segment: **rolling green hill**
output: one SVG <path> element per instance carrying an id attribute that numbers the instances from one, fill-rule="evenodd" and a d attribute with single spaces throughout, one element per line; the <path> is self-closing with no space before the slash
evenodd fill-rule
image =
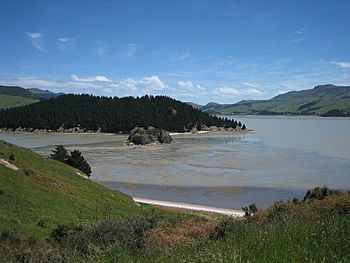
<path id="1" fill-rule="evenodd" d="M 0 109 L 12 108 L 27 105 L 44 100 L 57 97 L 65 93 L 55 93 L 47 90 L 43 90 L 35 88 L 25 89 L 21 87 L 15 86 L 8 86 L 0 85 Z"/>
<path id="2" fill-rule="evenodd" d="M 20 233 L 27 236 L 32 235 L 41 236 L 45 236 L 60 224 L 74 223 L 78 223 L 79 219 L 90 220 L 101 219 L 104 213 L 108 210 L 113 217 L 123 217 L 138 212 L 139 208 L 130 197 L 117 191 L 111 190 L 92 181 L 84 178 L 77 174 L 77 170 L 65 164 L 50 159 L 37 154 L 27 149 L 15 146 L 0 140 L 0 232 L 5 229 L 10 229 L 14 228 Z M 9 168 L 5 165 L 6 161 L 13 165 L 13 169 Z M 11 153 L 14 157 L 14 161 L 10 160 Z M 45 226 L 39 226 L 41 221 Z"/>
<path id="3" fill-rule="evenodd" d="M 4 109 L 9 108 L 18 107 L 34 103 L 40 101 L 36 99 L 27 98 L 19 96 L 15 96 L 3 94 L 0 94 L 0 109 L 2 108 Z"/>
<path id="4" fill-rule="evenodd" d="M 317 86 L 313 89 L 297 91 L 293 91 L 279 95 L 269 100 L 244 100 L 235 104 L 220 105 L 212 103 L 206 105 L 201 108 L 201 110 L 211 113 L 220 114 L 231 114 L 254 115 L 307 115 L 330 116 L 350 116 L 350 86 L 336 86 L 329 84 L 327 85 L 321 85 Z"/>

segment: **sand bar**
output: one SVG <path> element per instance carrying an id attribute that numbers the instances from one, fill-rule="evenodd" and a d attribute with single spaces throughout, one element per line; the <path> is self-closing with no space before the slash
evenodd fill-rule
<path id="1" fill-rule="evenodd" d="M 244 212 L 237 210 L 228 209 L 204 206 L 192 204 L 175 202 L 157 200 L 149 199 L 145 199 L 141 198 L 133 197 L 133 200 L 138 203 L 150 204 L 155 205 L 168 207 L 186 209 L 197 211 L 199 211 L 217 213 L 239 218 L 244 216 Z"/>

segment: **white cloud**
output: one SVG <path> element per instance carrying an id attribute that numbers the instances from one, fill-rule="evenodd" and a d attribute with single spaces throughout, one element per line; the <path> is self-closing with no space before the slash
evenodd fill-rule
<path id="1" fill-rule="evenodd" d="M 29 37 L 34 39 L 42 37 L 43 35 L 39 33 L 35 32 L 26 32 L 27 36 L 29 36 Z"/>
<path id="2" fill-rule="evenodd" d="M 338 61 L 333 61 L 329 63 L 334 64 L 342 68 L 350 68 L 350 62 Z"/>
<path id="3" fill-rule="evenodd" d="M 263 96 L 264 94 L 264 92 L 258 90 L 253 88 L 249 89 L 242 90 L 230 87 L 220 87 L 216 89 L 219 92 L 223 94 L 234 95 L 239 95 L 256 96 Z"/>
<path id="4" fill-rule="evenodd" d="M 70 37 L 62 37 L 58 39 L 59 41 L 58 48 L 64 53 L 72 52 L 75 48 L 75 39 Z"/>
<path id="5" fill-rule="evenodd" d="M 26 35 L 29 37 L 32 44 L 36 49 L 42 52 L 46 52 L 45 44 L 43 39 L 43 35 L 41 33 L 35 32 L 26 32 Z"/>
<path id="6" fill-rule="evenodd" d="M 152 76 L 148 77 L 144 77 L 140 82 L 141 84 L 145 84 L 156 89 L 160 89 L 161 90 L 166 88 L 166 85 L 162 82 L 158 76 Z"/>
<path id="7" fill-rule="evenodd" d="M 79 78 L 76 74 L 72 74 L 71 77 L 71 78 L 73 81 L 82 82 L 112 82 L 111 80 L 106 77 L 101 75 L 99 76 L 84 78 Z"/>
<path id="8" fill-rule="evenodd" d="M 180 88 L 185 89 L 189 91 L 203 91 L 206 89 L 200 85 L 196 84 L 194 84 L 190 81 L 178 81 L 177 83 Z"/>

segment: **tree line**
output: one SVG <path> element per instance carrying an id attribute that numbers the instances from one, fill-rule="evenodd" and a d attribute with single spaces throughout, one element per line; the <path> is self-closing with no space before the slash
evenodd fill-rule
<path id="1" fill-rule="evenodd" d="M 204 125 L 208 126 L 229 127 L 236 128 L 238 124 L 237 121 L 210 115 L 195 108 L 187 104 L 165 96 L 150 96 L 146 95 L 142 97 L 122 97 L 124 98 L 97 96 L 84 94 L 80 95 L 69 94 L 25 106 L 9 109 L 0 110 L 0 127 L 15 129 L 19 127 L 26 128 L 58 130 L 62 126 L 66 129 L 77 127 L 84 128 L 92 131 L 101 130 L 101 132 L 118 133 L 118 132 L 129 133 L 135 126 L 142 127 L 152 126 L 170 131 L 182 132 L 188 131 L 195 126 L 199 131 Z"/>

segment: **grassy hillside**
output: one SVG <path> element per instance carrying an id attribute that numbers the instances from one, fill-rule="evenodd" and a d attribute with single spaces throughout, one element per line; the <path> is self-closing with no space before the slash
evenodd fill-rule
<path id="1" fill-rule="evenodd" d="M 0 85 L 0 94 L 2 94 L 14 96 L 18 96 L 31 99 L 38 99 L 38 97 L 36 95 L 29 91 L 21 87 L 15 86 L 6 86 Z"/>
<path id="2" fill-rule="evenodd" d="M 222 105 L 218 105 L 212 104 L 208 107 L 204 106 L 202 110 L 220 114 L 269 115 L 308 115 L 331 116 L 350 116 L 350 87 L 346 87 L 330 85 L 321 85 L 314 88 L 314 89 L 298 91 L 293 91 L 279 95 L 269 100 L 254 100 L 242 101 L 236 104 Z"/>
<path id="3" fill-rule="evenodd" d="M 39 155 L 27 149 L 22 148 L 0 141 L 0 158 L 9 160 L 12 153 L 15 159 L 12 163 L 20 169 L 16 171 L 11 169 L 0 163 L 0 232 L 5 229 L 10 229 L 14 228 L 22 234 L 27 235 L 45 236 L 53 230 L 59 224 L 79 222 L 79 218 L 86 220 L 94 220 L 101 217 L 108 211 L 112 217 L 121 217 L 132 214 L 140 210 L 131 198 L 119 192 L 111 190 L 91 181 L 78 176 L 75 169 L 69 166 Z M 40 227 L 38 224 L 39 220 L 45 223 L 46 227 Z"/>
<path id="4" fill-rule="evenodd" d="M 4 109 L 9 108 L 18 107 L 34 103 L 40 101 L 37 99 L 32 99 L 19 96 L 14 96 L 10 95 L 0 94 L 0 109 Z"/>
<path id="5" fill-rule="evenodd" d="M 0 109 L 12 108 L 17 107 L 28 105 L 39 101 L 57 97 L 58 96 L 63 95 L 63 93 L 54 93 L 47 90 L 43 90 L 35 88 L 25 89 L 21 87 L 13 86 L 8 86 L 0 85 Z"/>

